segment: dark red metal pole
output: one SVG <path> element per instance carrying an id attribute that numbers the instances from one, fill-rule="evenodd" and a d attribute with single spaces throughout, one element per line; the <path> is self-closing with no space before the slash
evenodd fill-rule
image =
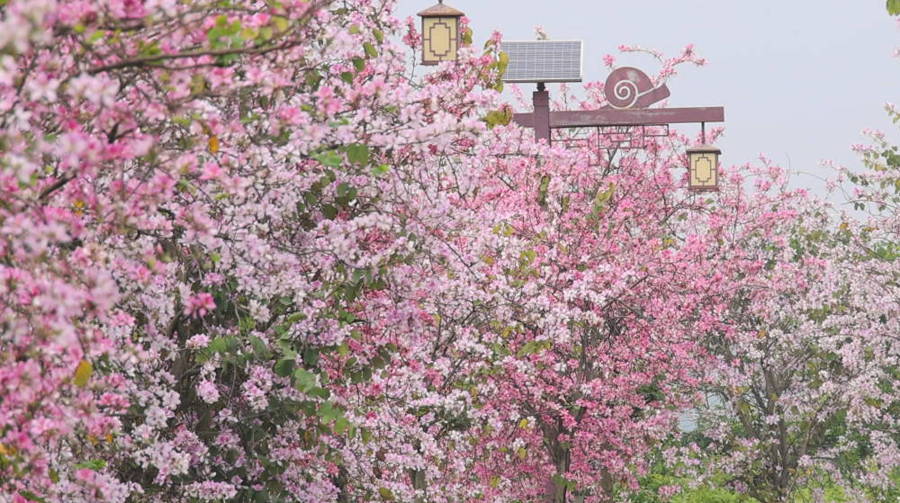
<path id="1" fill-rule="evenodd" d="M 543 83 L 538 83 L 538 90 L 533 93 L 533 103 L 534 111 L 533 115 L 534 121 L 533 127 L 534 127 L 536 140 L 545 139 L 549 145 L 551 140 L 549 92 L 547 92 Z"/>

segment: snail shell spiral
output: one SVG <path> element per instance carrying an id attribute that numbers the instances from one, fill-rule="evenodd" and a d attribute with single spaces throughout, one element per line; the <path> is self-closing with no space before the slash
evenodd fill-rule
<path id="1" fill-rule="evenodd" d="M 606 81 L 604 89 L 607 100 L 613 108 L 624 109 L 632 107 L 641 95 L 653 89 L 653 82 L 645 73 L 638 69 L 630 67 L 622 67 L 613 71 L 609 76 Z"/>

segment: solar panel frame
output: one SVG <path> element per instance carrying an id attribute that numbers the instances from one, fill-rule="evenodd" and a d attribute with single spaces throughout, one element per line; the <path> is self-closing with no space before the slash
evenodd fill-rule
<path id="1" fill-rule="evenodd" d="M 554 40 L 550 41 L 501 41 L 501 50 L 509 54 L 509 64 L 502 81 L 509 83 L 548 83 L 579 82 L 583 81 L 583 59 L 584 43 L 580 40 Z"/>

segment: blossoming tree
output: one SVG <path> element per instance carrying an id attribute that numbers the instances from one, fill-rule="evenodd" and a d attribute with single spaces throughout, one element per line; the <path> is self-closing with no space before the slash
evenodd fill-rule
<path id="1" fill-rule="evenodd" d="M 404 265 L 416 255 L 420 201 L 405 192 L 426 193 L 430 161 L 484 127 L 480 121 L 497 70 L 492 56 L 475 55 L 422 86 L 407 78 L 404 57 L 385 39 L 403 26 L 390 16 L 391 2 L 98 2 L 5 2 L 0 30 L 0 106 L 3 197 L 0 207 L 3 345 L 0 357 L 0 476 L 3 498 L 38 501 L 167 501 L 202 499 L 332 501 L 338 498 L 372 498 L 370 484 L 344 481 L 344 441 L 369 436 L 348 419 L 349 398 L 334 392 L 368 380 L 395 353 L 410 345 L 414 300 L 392 301 L 407 290 Z"/>
<path id="2" fill-rule="evenodd" d="M 789 501 L 803 486 L 811 486 L 818 501 L 827 487 L 838 487 L 842 495 L 856 501 L 884 501 L 896 498 L 896 471 L 899 463 L 898 450 L 897 335 L 898 331 L 897 212 L 897 149 L 880 133 L 872 133 L 873 146 L 857 146 L 867 170 L 860 172 L 840 168 L 840 175 L 852 183 L 849 201 L 859 213 L 841 216 L 826 205 L 810 201 L 799 219 L 784 231 L 790 239 L 780 242 L 759 239 L 747 249 L 754 249 L 768 270 L 762 282 L 747 289 L 732 308 L 736 337 L 712 348 L 726 363 L 711 393 L 711 406 L 703 416 L 704 435 L 713 442 L 704 457 L 712 462 L 705 469 L 721 472 L 736 487 L 762 501 Z"/>

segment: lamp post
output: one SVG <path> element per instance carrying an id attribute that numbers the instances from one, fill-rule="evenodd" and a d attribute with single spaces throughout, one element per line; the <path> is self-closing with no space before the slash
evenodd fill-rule
<path id="1" fill-rule="evenodd" d="M 514 114 L 513 120 L 520 126 L 534 128 L 536 139 L 552 143 L 552 129 L 570 129 L 597 128 L 597 135 L 608 134 L 630 134 L 629 130 L 635 129 L 644 135 L 647 128 L 664 128 L 667 136 L 669 125 L 683 123 L 700 123 L 703 129 L 702 144 L 688 149 L 689 171 L 689 191 L 718 191 L 718 160 L 721 150 L 705 143 L 705 122 L 724 122 L 724 107 L 650 108 L 650 106 L 670 96 L 670 91 L 664 83 L 657 84 L 642 71 L 631 67 L 622 67 L 613 71 L 607 79 L 603 90 L 608 102 L 606 106 L 593 110 L 551 111 L 549 107 L 549 95 L 545 87 L 545 82 L 581 82 L 581 49 L 579 41 L 576 48 L 568 47 L 573 42 L 557 41 L 503 41 L 501 49 L 509 55 L 509 65 L 503 81 L 517 83 L 537 83 L 538 91 L 533 94 L 534 112 Z"/>
<path id="2" fill-rule="evenodd" d="M 422 65 L 436 65 L 443 61 L 456 61 L 458 54 L 460 35 L 460 19 L 465 13 L 443 4 L 443 0 L 439 0 L 439 3 L 418 13 L 422 20 L 422 35 L 423 39 L 422 52 Z"/>

